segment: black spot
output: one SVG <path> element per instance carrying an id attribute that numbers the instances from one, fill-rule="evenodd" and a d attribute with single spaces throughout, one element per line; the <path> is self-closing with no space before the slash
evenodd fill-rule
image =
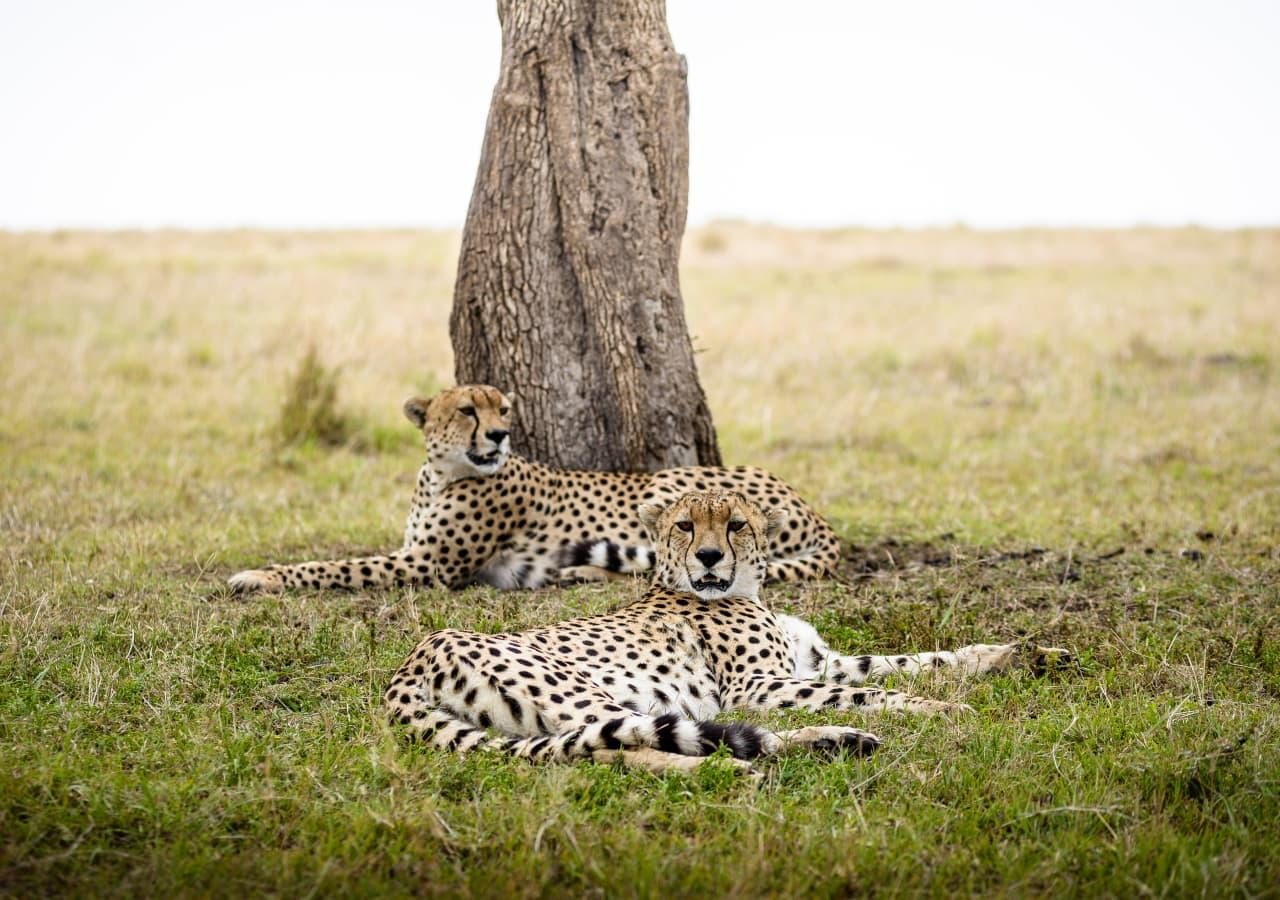
<path id="1" fill-rule="evenodd" d="M 520 703 L 514 698 L 504 693 L 503 698 L 507 705 L 513 717 L 518 723 L 523 722 L 523 709 Z"/>

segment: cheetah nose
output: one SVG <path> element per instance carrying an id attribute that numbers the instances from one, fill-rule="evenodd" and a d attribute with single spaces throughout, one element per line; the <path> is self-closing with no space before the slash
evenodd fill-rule
<path id="1" fill-rule="evenodd" d="M 486 437 L 488 438 L 496 444 L 500 444 L 509 434 L 509 430 L 497 429 L 493 429 L 486 432 Z"/>
<path id="2" fill-rule="evenodd" d="M 694 554 L 703 564 L 709 568 L 722 559 L 724 555 L 722 551 L 714 548 L 701 548 Z"/>

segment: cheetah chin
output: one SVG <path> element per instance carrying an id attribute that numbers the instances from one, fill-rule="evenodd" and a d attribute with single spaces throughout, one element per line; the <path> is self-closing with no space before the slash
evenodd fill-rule
<path id="1" fill-rule="evenodd" d="M 713 574 L 708 573 L 696 580 L 691 579 L 691 584 L 694 590 L 699 594 L 710 593 L 723 593 L 729 589 L 731 585 L 731 580 L 719 578 Z"/>
<path id="2" fill-rule="evenodd" d="M 466 455 L 469 461 L 478 468 L 485 469 L 492 467 L 496 470 L 505 460 L 505 454 L 500 450 L 495 450 L 487 454 L 480 454 L 468 449 Z"/>

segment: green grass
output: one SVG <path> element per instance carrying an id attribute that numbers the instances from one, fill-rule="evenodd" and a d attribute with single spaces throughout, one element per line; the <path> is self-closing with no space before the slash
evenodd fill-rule
<path id="1" fill-rule="evenodd" d="M 491 756 L 460 758 L 407 747 L 378 714 L 378 692 L 419 635 L 438 626 L 507 630 L 616 607 L 641 589 L 634 584 L 522 593 L 413 591 L 236 598 L 221 586 L 240 567 L 395 546 L 421 452 L 399 404 L 451 381 L 446 323 L 457 236 L 431 233 L 0 235 L 0 889 L 13 895 L 323 893 L 676 896 L 698 894 L 1271 895 L 1280 881 L 1280 497 L 1280 234 L 1273 232 L 790 232 L 724 222 L 688 240 L 682 274 L 695 345 L 727 460 L 768 465 L 828 513 L 850 546 L 844 581 L 773 590 L 774 605 L 811 618 L 840 650 L 891 652 L 1027 636 L 1077 651 L 1078 672 L 921 682 L 913 690 L 972 703 L 977 714 L 953 720 L 882 716 L 869 725 L 886 743 L 875 758 L 827 763 L 796 754 L 764 764 L 759 786 L 710 764 L 693 777 L 651 775 L 588 764 L 539 767 Z M 342 445 L 281 444 L 277 428 L 290 381 L 311 345 L 333 370 L 349 433 Z M 798 713 L 771 722 L 818 721 Z"/>

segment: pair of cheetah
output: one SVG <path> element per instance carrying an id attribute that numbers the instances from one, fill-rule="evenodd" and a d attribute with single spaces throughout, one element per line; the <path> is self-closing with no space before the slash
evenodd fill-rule
<path id="1" fill-rule="evenodd" d="M 784 481 L 758 468 L 681 467 L 652 473 L 615 473 L 555 470 L 510 453 L 510 400 L 492 386 L 469 386 L 450 389 L 429 400 L 415 397 L 404 403 L 405 415 L 423 432 L 428 459 L 419 472 L 401 548 L 388 554 L 353 559 L 272 566 L 235 574 L 229 581 L 236 590 L 277 590 L 290 587 L 331 588 L 370 588 L 394 585 L 460 587 L 477 582 L 501 588 L 537 588 L 559 579 L 599 578 L 646 571 L 652 564 L 652 547 L 636 510 L 640 503 L 670 501 L 689 490 L 734 489 L 767 509 L 785 511 L 787 522 L 770 547 L 769 579 L 783 581 L 831 576 L 839 559 L 839 541 L 830 527 Z"/>
<path id="2" fill-rule="evenodd" d="M 767 711 L 781 708 L 946 711 L 968 708 L 863 685 L 872 678 L 949 666 L 974 675 L 1008 668 L 1018 657 L 1016 645 L 975 645 L 952 651 L 896 656 L 843 656 L 832 652 L 812 626 L 797 618 L 770 612 L 758 595 L 763 583 L 833 574 L 839 546 L 832 529 L 788 486 L 762 469 L 690 467 L 643 475 L 556 471 L 509 454 L 510 401 L 492 386 L 456 387 L 428 401 L 416 397 L 405 404 L 405 413 L 425 434 L 428 458 L 419 475 L 402 548 L 387 555 L 269 567 L 235 574 L 230 583 L 239 590 L 403 584 L 458 586 L 479 581 L 501 587 L 535 587 L 561 578 L 592 578 L 653 569 L 653 584 L 640 599 L 610 615 L 578 619 L 520 633 L 491 635 L 442 630 L 424 638 L 395 675 L 383 701 L 390 717 L 435 746 L 460 751 L 495 749 L 536 760 L 616 760 L 657 771 L 690 768 L 723 744 L 740 768 L 791 746 L 868 755 L 880 744 L 873 734 L 845 726 L 815 726 L 777 733 L 750 724 L 716 724 L 712 717 L 732 709 Z M 1066 651 L 1040 649 L 1038 664 L 1065 659 Z"/>

